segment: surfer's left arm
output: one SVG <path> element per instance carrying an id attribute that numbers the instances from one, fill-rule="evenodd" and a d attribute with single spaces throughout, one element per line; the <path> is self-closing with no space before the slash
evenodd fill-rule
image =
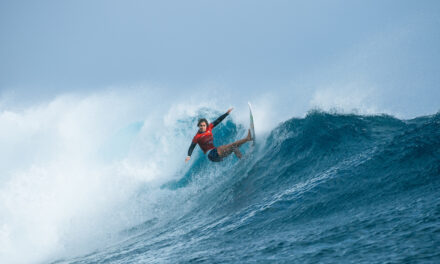
<path id="1" fill-rule="evenodd" d="M 198 143 L 192 142 L 188 150 L 188 155 L 185 160 L 185 162 L 189 161 L 191 157 L 193 151 L 197 144 Z"/>
<path id="2" fill-rule="evenodd" d="M 229 115 L 229 114 L 233 109 L 234 108 L 229 108 L 227 112 L 219 117 L 212 123 L 214 128 L 216 126 L 228 115 Z"/>

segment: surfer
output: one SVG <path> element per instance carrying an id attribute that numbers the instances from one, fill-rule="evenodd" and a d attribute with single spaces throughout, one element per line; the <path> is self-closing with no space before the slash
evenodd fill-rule
<path id="1" fill-rule="evenodd" d="M 217 147 L 214 146 L 213 142 L 213 138 L 212 129 L 220 123 L 234 108 L 230 108 L 227 112 L 219 117 L 213 122 L 208 125 L 208 121 L 204 118 L 199 119 L 197 126 L 200 128 L 197 133 L 194 137 L 190 146 L 188 150 L 188 155 L 185 160 L 186 163 L 190 160 L 192 153 L 196 145 L 198 144 L 205 154 L 208 153 L 208 159 L 214 162 L 219 162 L 229 155 L 233 152 L 240 159 L 242 155 L 239 149 L 240 146 L 246 142 L 252 140 L 250 129 L 248 132 L 248 136 L 244 138 L 233 143 Z"/>

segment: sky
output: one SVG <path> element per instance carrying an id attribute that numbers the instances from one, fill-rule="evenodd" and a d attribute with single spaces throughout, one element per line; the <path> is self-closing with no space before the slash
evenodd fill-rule
<path id="1" fill-rule="evenodd" d="M 324 108 L 363 109 L 367 112 L 379 113 L 384 112 L 407 118 L 434 113 L 440 110 L 440 1 L 371 1 L 343 0 L 289 1 L 280 0 L 266 1 L 245 0 L 225 1 L 150 1 L 130 0 L 126 1 L 78 0 L 4 1 L 0 3 L 0 111 L 22 105 L 29 105 L 67 93 L 87 93 L 106 90 L 110 88 L 130 90 L 141 87 L 152 87 L 171 95 L 189 97 L 195 93 L 204 93 L 231 98 L 241 98 L 245 101 L 271 97 L 275 104 L 295 108 L 297 113 L 315 107 Z"/>

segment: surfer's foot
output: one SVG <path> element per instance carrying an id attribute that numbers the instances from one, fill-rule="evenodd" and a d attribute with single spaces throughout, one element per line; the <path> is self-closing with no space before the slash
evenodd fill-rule
<path id="1" fill-rule="evenodd" d="M 249 128 L 248 130 L 248 134 L 246 138 L 248 142 L 249 141 L 253 140 L 251 136 L 251 132 Z"/>

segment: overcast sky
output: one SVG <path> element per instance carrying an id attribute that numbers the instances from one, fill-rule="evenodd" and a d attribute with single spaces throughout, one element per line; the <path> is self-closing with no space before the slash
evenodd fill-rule
<path id="1" fill-rule="evenodd" d="M 257 1 L 253 0 L 215 1 L 107 1 L 93 0 L 13 1 L 0 1 L 0 97 L 11 98 L 16 104 L 21 100 L 34 100 L 71 92 L 85 92 L 105 89 L 109 87 L 130 87 L 138 85 L 158 86 L 172 93 L 191 93 L 201 87 L 208 89 L 221 89 L 226 93 L 240 95 L 247 93 L 281 95 L 285 102 L 297 98 L 311 104 L 330 105 L 336 101 L 343 105 L 357 97 L 361 104 L 367 104 L 408 117 L 440 111 L 440 1 L 339 1 L 301 1 L 285 0 Z M 344 99 L 348 93 L 352 96 Z"/>

